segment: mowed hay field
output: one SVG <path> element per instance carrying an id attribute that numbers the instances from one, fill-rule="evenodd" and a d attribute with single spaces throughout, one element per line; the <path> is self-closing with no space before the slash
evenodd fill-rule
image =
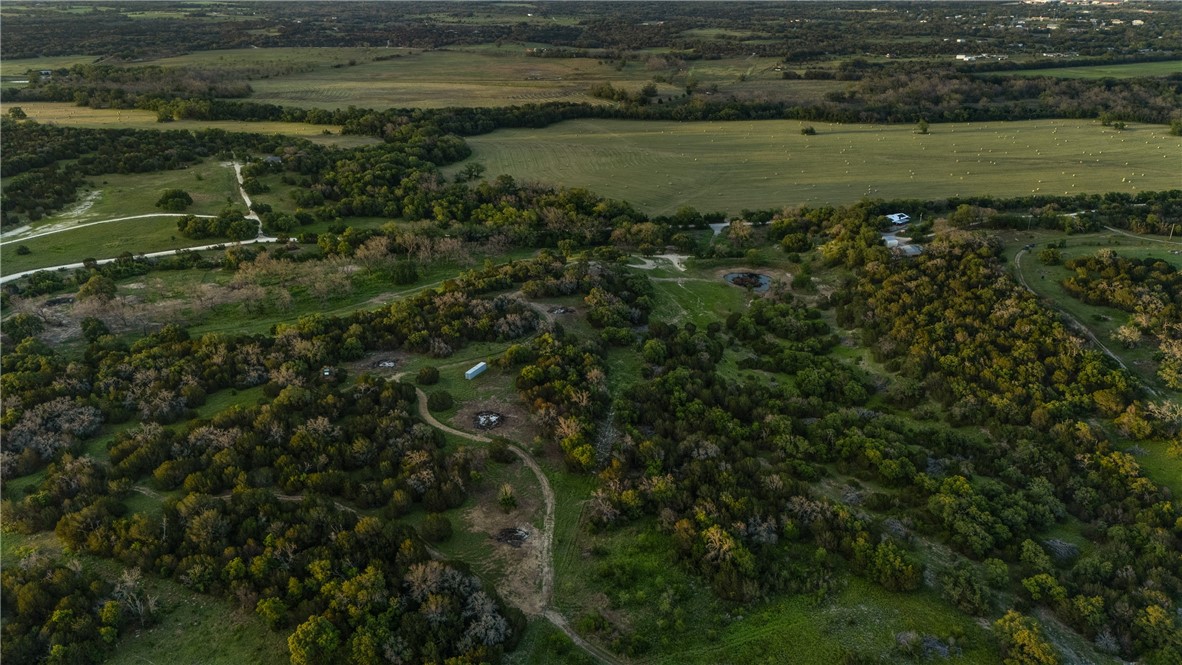
<path id="1" fill-rule="evenodd" d="M 818 135 L 801 136 L 802 122 L 785 120 L 681 123 L 620 120 L 574 120 L 539 129 L 512 129 L 468 138 L 474 156 L 447 169 L 454 172 L 470 161 L 485 164 L 487 178 L 507 173 L 518 179 L 587 188 L 606 196 L 625 200 L 653 214 L 669 213 L 686 204 L 704 211 L 726 211 L 797 204 L 846 203 L 865 197 L 926 199 L 983 194 L 1006 196 L 1171 189 L 1182 186 L 1182 139 L 1170 136 L 1165 126 L 1133 125 L 1123 132 L 1103 127 L 1096 121 L 1054 120 L 932 125 L 929 135 L 918 135 L 913 126 L 839 125 L 811 123 Z"/>
<path id="2" fill-rule="evenodd" d="M 124 109 L 97 109 L 56 102 L 29 102 L 25 103 L 0 105 L 0 113 L 7 113 L 9 108 L 19 106 L 29 118 L 41 123 L 62 126 L 103 129 L 186 130 L 219 129 L 231 132 L 238 132 L 282 135 L 306 139 L 317 143 L 345 147 L 371 144 L 381 142 L 375 137 L 347 135 L 342 137 L 339 125 L 315 125 L 295 122 L 259 121 L 184 120 L 158 123 L 155 113 L 146 110 Z"/>
<path id="3" fill-rule="evenodd" d="M 830 81 L 784 81 L 774 68 L 782 63 L 776 58 L 737 58 L 688 63 L 682 68 L 666 68 L 656 52 L 617 69 L 616 64 L 589 58 L 541 58 L 526 55 L 525 46 L 515 45 L 502 47 L 473 47 L 463 50 L 409 51 L 390 49 L 401 57 L 378 61 L 359 59 L 354 66 L 324 67 L 251 81 L 253 101 L 303 107 L 342 108 L 352 105 L 364 108 L 404 107 L 433 108 L 453 106 L 501 106 L 551 102 L 606 103 L 586 94 L 592 84 L 605 81 L 634 92 L 660 74 L 672 78 L 678 84 L 657 83 L 658 95 L 665 98 L 680 97 L 684 92 L 684 81 L 691 78 L 702 86 L 717 85 L 719 94 L 798 101 L 817 98 L 825 92 L 844 87 L 843 83 Z"/>

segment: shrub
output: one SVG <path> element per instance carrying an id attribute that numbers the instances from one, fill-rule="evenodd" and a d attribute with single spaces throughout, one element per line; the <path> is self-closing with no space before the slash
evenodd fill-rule
<path id="1" fill-rule="evenodd" d="M 453 531 L 452 525 L 449 519 L 444 515 L 437 513 L 428 514 L 421 526 L 421 531 L 424 538 L 430 542 L 438 543 L 447 541 L 451 538 Z"/>
<path id="2" fill-rule="evenodd" d="M 433 385 L 438 382 L 440 374 L 438 369 L 433 366 L 425 366 L 418 371 L 416 382 L 420 385 Z"/>
<path id="3" fill-rule="evenodd" d="M 490 458 L 499 463 L 510 463 L 516 460 L 516 455 L 509 449 L 507 440 L 498 437 L 493 439 L 489 445 L 489 454 Z"/>
<path id="4" fill-rule="evenodd" d="M 444 411 L 450 409 L 454 404 L 454 398 L 446 391 L 438 391 L 429 395 L 428 400 L 428 408 L 432 411 Z"/>
<path id="5" fill-rule="evenodd" d="M 509 513 L 518 506 L 517 501 L 513 487 L 506 483 L 501 486 L 498 492 L 498 502 L 504 512 Z"/>
<path id="6" fill-rule="evenodd" d="M 160 199 L 156 202 L 155 206 L 164 210 L 174 212 L 179 212 L 184 210 L 194 202 L 191 195 L 180 189 L 169 189 L 164 191 Z"/>

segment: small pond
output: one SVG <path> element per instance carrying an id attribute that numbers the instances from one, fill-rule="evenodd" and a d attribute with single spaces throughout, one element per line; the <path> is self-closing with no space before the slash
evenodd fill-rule
<path id="1" fill-rule="evenodd" d="M 757 293 L 763 293 L 769 290 L 771 282 L 771 278 L 764 274 L 749 272 L 727 273 L 723 278 L 730 284 L 744 288 L 751 288 Z"/>

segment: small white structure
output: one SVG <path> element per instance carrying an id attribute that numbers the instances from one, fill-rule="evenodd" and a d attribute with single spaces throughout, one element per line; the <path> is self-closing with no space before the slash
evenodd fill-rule
<path id="1" fill-rule="evenodd" d="M 486 371 L 488 367 L 487 363 L 482 361 L 465 372 L 465 377 L 467 380 L 471 380 Z"/>
<path id="2" fill-rule="evenodd" d="M 887 214 L 886 217 L 893 225 L 901 225 L 906 224 L 911 220 L 910 216 L 904 213 Z"/>

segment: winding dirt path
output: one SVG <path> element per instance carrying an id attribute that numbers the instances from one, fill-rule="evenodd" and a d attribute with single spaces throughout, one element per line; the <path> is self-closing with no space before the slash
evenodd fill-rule
<path id="1" fill-rule="evenodd" d="M 1057 307 L 1054 309 L 1071 322 L 1078 328 L 1105 354 L 1132 376 L 1137 377 L 1140 376 L 1131 370 L 1124 361 L 1103 344 L 1093 332 L 1077 318 L 1063 309 Z M 1021 266 L 1022 255 L 1028 251 L 1024 248 L 1018 251 L 1014 257 L 1014 263 L 1016 275 L 1019 281 L 1024 288 L 1041 300 L 1049 300 L 1032 288 L 1027 282 Z M 1159 392 L 1142 380 L 1138 382 L 1151 394 L 1155 397 L 1159 396 Z"/>
<path id="2" fill-rule="evenodd" d="M 533 457 L 517 445 L 510 442 L 506 446 L 535 474 L 542 491 L 545 507 L 539 550 L 542 574 L 541 606 L 542 610 L 540 615 L 548 620 L 570 638 L 574 643 L 599 660 L 610 665 L 616 665 L 621 662 L 607 651 L 588 642 L 572 629 L 565 618 L 552 606 L 554 573 L 552 548 L 555 525 L 555 495 L 547 477 Z M 420 387 L 414 386 L 417 397 L 418 414 L 425 422 L 442 431 L 472 441 L 484 443 L 492 442 L 489 437 L 456 429 L 437 420 L 429 411 L 427 395 Z M 399 373 L 392 378 L 399 381 L 407 373 Z"/>

